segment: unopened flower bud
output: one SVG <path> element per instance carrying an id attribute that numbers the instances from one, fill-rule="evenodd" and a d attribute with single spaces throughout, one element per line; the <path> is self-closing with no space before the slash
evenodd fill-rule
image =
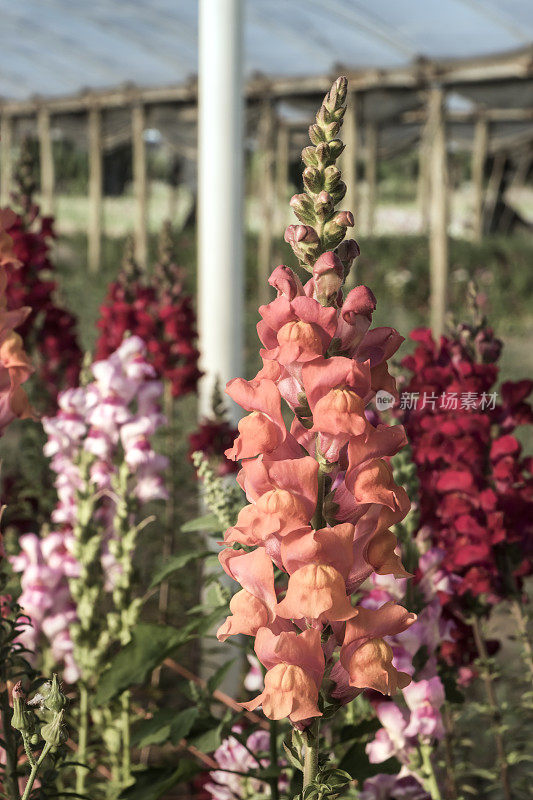
<path id="1" fill-rule="evenodd" d="M 354 227 L 354 219 L 353 214 L 349 211 L 340 211 L 336 216 L 334 221 L 335 221 L 337 225 L 345 227 Z"/>
<path id="2" fill-rule="evenodd" d="M 57 747 L 58 746 L 65 743 L 68 737 L 68 732 L 63 720 L 64 718 L 64 710 L 59 711 L 61 712 L 56 713 L 51 721 L 41 727 L 41 737 L 43 741 Z"/>
<path id="3" fill-rule="evenodd" d="M 360 249 L 356 241 L 352 239 L 342 241 L 337 248 L 336 252 L 344 266 L 345 278 L 348 276 L 354 260 L 360 255 Z"/>
<path id="4" fill-rule="evenodd" d="M 323 105 L 330 113 L 343 106 L 346 98 L 347 90 L 347 78 L 344 76 L 340 76 L 334 83 L 325 98 L 324 97 Z"/>
<path id="5" fill-rule="evenodd" d="M 315 167 L 318 165 L 318 161 L 316 152 L 316 148 L 312 146 L 306 146 L 302 151 L 302 159 L 306 166 L 311 167 Z"/>
<path id="6" fill-rule="evenodd" d="M 334 203 L 330 194 L 325 191 L 321 191 L 316 200 L 314 205 L 314 209 L 317 217 L 322 220 L 327 219 L 333 211 L 334 207 Z"/>
<path id="7" fill-rule="evenodd" d="M 311 141 L 314 145 L 318 145 L 323 142 L 325 142 L 325 136 L 323 130 L 318 124 L 314 124 L 309 127 L 309 137 Z"/>
<path id="8" fill-rule="evenodd" d="M 41 691 L 43 698 L 43 704 L 45 708 L 51 711 L 56 712 L 62 711 L 67 706 L 68 702 L 66 696 L 62 693 L 56 673 L 54 674 L 52 682 L 46 685 Z"/>
<path id="9" fill-rule="evenodd" d="M 35 719 L 33 713 L 26 708 L 25 701 L 25 695 L 22 688 L 22 682 L 20 681 L 15 684 L 12 691 L 13 711 L 11 722 L 12 727 L 21 732 L 27 734 L 31 734 L 34 728 Z"/>
<path id="10" fill-rule="evenodd" d="M 324 167 L 332 164 L 334 160 L 331 155 L 330 147 L 327 142 L 320 142 L 317 146 L 315 151 L 318 165 Z"/>
<path id="11" fill-rule="evenodd" d="M 285 233 L 285 241 L 290 244 L 299 261 L 310 266 L 315 262 L 320 247 L 320 243 L 318 235 L 316 231 L 312 226 L 300 225 L 287 226 Z"/>
<path id="12" fill-rule="evenodd" d="M 335 298 L 343 283 L 344 277 L 344 269 L 341 261 L 335 253 L 328 251 L 320 256 L 313 266 L 314 290 L 314 297 L 323 305 L 328 305 L 333 298 Z"/>
<path id="13" fill-rule="evenodd" d="M 299 220 L 305 224 L 311 224 L 315 222 L 315 215 L 312 201 L 308 195 L 304 193 L 293 196 L 290 201 L 290 205 Z"/>
<path id="14" fill-rule="evenodd" d="M 318 193 L 321 191 L 323 184 L 323 177 L 320 170 L 317 167 L 311 166 L 305 169 L 303 173 L 303 180 L 305 185 L 309 192 L 314 193 Z"/>

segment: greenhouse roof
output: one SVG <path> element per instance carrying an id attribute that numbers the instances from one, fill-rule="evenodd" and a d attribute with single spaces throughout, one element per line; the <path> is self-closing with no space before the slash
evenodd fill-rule
<path id="1" fill-rule="evenodd" d="M 528 0 L 245 0 L 245 66 L 248 77 L 256 72 L 273 77 L 330 73 L 339 64 L 350 69 L 403 66 L 419 58 L 436 59 L 480 56 L 521 48 L 533 42 L 533 4 Z M 185 82 L 197 72 L 198 3 L 194 0 L 14 0 L 0 0 L 0 96 L 16 99 L 74 94 L 86 89 L 101 89 L 128 82 L 145 88 Z"/>

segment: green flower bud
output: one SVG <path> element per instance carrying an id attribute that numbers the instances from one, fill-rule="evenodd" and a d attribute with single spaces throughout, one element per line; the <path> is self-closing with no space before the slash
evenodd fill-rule
<path id="1" fill-rule="evenodd" d="M 13 712 L 11 722 L 12 727 L 24 734 L 31 734 L 35 726 L 35 718 L 33 713 L 26 708 L 25 701 L 25 696 L 22 687 L 21 680 L 13 688 L 12 692 L 13 706 Z"/>
<path id="2" fill-rule="evenodd" d="M 65 710 L 61 710 L 60 712 L 56 713 L 52 721 L 46 724 L 41 727 L 41 737 L 45 742 L 57 747 L 58 746 L 65 743 L 68 737 L 67 729 L 63 721 Z"/>
<path id="3" fill-rule="evenodd" d="M 44 700 L 44 707 L 49 710 L 55 712 L 61 711 L 67 706 L 68 702 L 66 696 L 62 693 L 58 679 L 56 674 L 54 674 L 52 682 L 46 685 L 41 690 Z"/>

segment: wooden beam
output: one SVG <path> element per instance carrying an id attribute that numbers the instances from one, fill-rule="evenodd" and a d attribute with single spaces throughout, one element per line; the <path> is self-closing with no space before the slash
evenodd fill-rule
<path id="1" fill-rule="evenodd" d="M 88 119 L 88 149 L 89 183 L 88 235 L 88 268 L 90 273 L 95 273 L 100 269 L 102 238 L 102 220 L 103 182 L 102 139 L 101 110 L 93 107 L 89 112 Z"/>
<path id="2" fill-rule="evenodd" d="M 357 216 L 359 196 L 357 177 L 357 168 L 359 159 L 360 139 L 359 131 L 361 120 L 361 97 L 355 92 L 351 92 L 348 97 L 347 107 L 340 135 L 346 147 L 341 156 L 341 168 L 347 189 L 342 205 L 344 209 L 352 212 L 355 219 L 356 231 L 360 224 Z"/>
<path id="3" fill-rule="evenodd" d="M 272 248 L 274 205 L 274 140 L 275 110 L 271 99 L 267 98 L 262 105 L 258 131 L 259 173 L 257 184 L 257 193 L 260 210 L 259 215 L 260 223 L 258 243 L 257 269 L 258 297 L 261 305 L 269 302 L 271 294 L 268 279 L 273 268 L 272 259 Z"/>
<path id="4" fill-rule="evenodd" d="M 430 264 L 430 322 L 434 337 L 438 338 L 443 333 L 447 304 L 448 260 L 448 236 L 447 232 L 448 212 L 448 180 L 445 123 L 444 116 L 444 89 L 437 85 L 430 90 L 428 98 L 428 117 L 430 150 L 429 161 L 430 187 L 430 219 L 429 242 Z"/>
<path id="5" fill-rule="evenodd" d="M 134 229 L 135 259 L 141 267 L 146 267 L 148 252 L 148 222 L 147 218 L 148 208 L 147 176 L 146 169 L 146 153 L 144 137 L 145 123 L 145 107 L 140 101 L 132 105 L 132 160 L 135 209 L 134 214 Z"/>
<path id="6" fill-rule="evenodd" d="M 377 161 L 378 139 L 378 131 L 376 123 L 368 121 L 365 127 L 365 170 L 366 192 L 366 235 L 370 236 L 374 236 L 376 198 L 377 190 Z"/>
<path id="7" fill-rule="evenodd" d="M 41 204 L 42 212 L 46 215 L 52 215 L 54 212 L 54 185 L 55 181 L 52 140 L 51 135 L 51 119 L 49 110 L 45 107 L 39 109 L 37 116 L 37 125 L 40 156 L 40 182 Z"/>
<path id="8" fill-rule="evenodd" d="M 0 119 L 0 203 L 2 206 L 9 203 L 12 186 L 13 170 L 12 148 L 13 140 L 13 122 L 10 116 L 3 114 Z"/>
<path id="9" fill-rule="evenodd" d="M 477 242 L 481 241 L 483 233 L 483 219 L 484 197 L 485 180 L 484 179 L 485 168 L 488 150 L 488 137 L 489 135 L 487 118 L 483 115 L 478 118 L 475 125 L 472 159 L 472 180 L 474 196 L 474 218 L 473 223 L 474 237 Z"/>
<path id="10" fill-rule="evenodd" d="M 352 90 L 362 90 L 384 88 L 426 88 L 437 79 L 442 86 L 458 86 L 462 83 L 484 82 L 509 79 L 514 80 L 527 79 L 533 75 L 532 47 L 524 47 L 513 52 L 467 59 L 419 60 L 401 68 L 379 69 L 345 70 Z M 122 86 L 113 89 L 49 98 L 35 98 L 19 101 L 4 101 L 1 105 L 2 110 L 17 116 L 28 116 L 36 113 L 38 107 L 45 105 L 51 113 L 66 113 L 87 111 L 95 101 L 103 108 L 127 107 L 135 99 L 145 105 L 173 103 L 195 104 L 197 100 L 197 83 L 194 79 L 184 84 L 159 87 L 138 88 L 130 85 Z M 314 96 L 320 96 L 327 92 L 332 82 L 332 75 L 293 77 L 266 80 L 263 76 L 249 80 L 245 88 L 246 98 L 255 100 L 263 98 L 267 90 L 272 98 Z"/>

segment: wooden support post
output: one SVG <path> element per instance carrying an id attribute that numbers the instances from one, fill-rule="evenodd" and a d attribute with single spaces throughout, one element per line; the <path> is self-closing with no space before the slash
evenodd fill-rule
<path id="1" fill-rule="evenodd" d="M 276 160 L 275 164 L 276 176 L 276 185 L 277 225 L 283 231 L 287 217 L 287 205 L 289 198 L 289 176 L 290 154 L 290 130 L 288 126 L 278 122 L 277 129 L 276 152 Z"/>
<path id="2" fill-rule="evenodd" d="M 145 121 L 145 109 L 142 103 L 136 102 L 132 108 L 132 149 L 134 194 L 135 202 L 134 225 L 135 258 L 140 267 L 145 267 L 147 263 L 148 240 L 147 236 L 148 226 L 147 214 L 148 210 L 146 160 L 146 153 L 144 137 Z"/>
<path id="3" fill-rule="evenodd" d="M 366 191 L 366 235 L 373 236 L 374 232 L 377 183 L 377 157 L 378 135 L 377 126 L 375 122 L 367 122 L 365 129 L 365 169 Z"/>
<path id="4" fill-rule="evenodd" d="M 361 104 L 360 97 L 356 92 L 351 92 L 348 97 L 347 106 L 341 136 L 345 144 L 345 149 L 341 158 L 341 166 L 343 174 L 343 179 L 347 187 L 347 191 L 341 207 L 352 212 L 356 221 L 356 231 L 358 227 L 357 218 L 358 189 L 357 182 L 357 170 L 360 140 L 359 134 L 360 118 L 360 108 Z"/>
<path id="5" fill-rule="evenodd" d="M 41 209 L 44 214 L 49 215 L 54 214 L 54 184 L 55 180 L 52 142 L 51 135 L 51 127 L 50 112 L 45 106 L 39 109 L 37 116 L 37 125 L 40 155 L 40 179 Z"/>
<path id="6" fill-rule="evenodd" d="M 429 122 L 427 119 L 421 130 L 419 148 L 419 166 L 417 192 L 417 203 L 420 219 L 420 233 L 427 234 L 429 230 L 429 211 L 430 189 L 430 135 Z"/>
<path id="7" fill-rule="evenodd" d="M 272 261 L 272 249 L 274 202 L 274 131 L 275 111 L 271 98 L 263 100 L 258 136 L 259 158 L 259 174 L 257 184 L 260 208 L 259 216 L 260 222 L 258 245 L 257 267 L 258 295 L 259 304 L 267 304 L 270 299 L 270 288 L 268 282 L 273 266 Z"/>
<path id="8" fill-rule="evenodd" d="M 472 161 L 472 180 L 474 195 L 474 219 L 473 223 L 474 237 L 476 241 L 481 241 L 483 232 L 484 192 L 485 184 L 484 175 L 488 149 L 488 121 L 485 116 L 480 116 L 476 121 L 473 146 Z"/>
<path id="9" fill-rule="evenodd" d="M 429 171 L 430 175 L 430 221 L 429 242 L 430 264 L 430 322 L 434 337 L 439 337 L 443 333 L 447 303 L 448 255 L 448 236 L 447 232 L 448 210 L 448 185 L 446 139 L 444 112 L 444 90 L 440 87 L 435 87 L 430 90 L 428 102 L 428 119 L 430 143 Z"/>
<path id="10" fill-rule="evenodd" d="M 90 273 L 95 273 L 100 269 L 102 237 L 102 212 L 103 174 L 102 149 L 101 112 L 97 107 L 89 109 L 88 120 L 88 149 L 89 183 L 88 235 L 88 268 Z"/>
<path id="11" fill-rule="evenodd" d="M 0 121 L 0 204 L 3 206 L 9 203 L 11 188 L 12 188 L 13 166 L 12 153 L 13 131 L 13 120 L 11 116 L 2 113 Z"/>

